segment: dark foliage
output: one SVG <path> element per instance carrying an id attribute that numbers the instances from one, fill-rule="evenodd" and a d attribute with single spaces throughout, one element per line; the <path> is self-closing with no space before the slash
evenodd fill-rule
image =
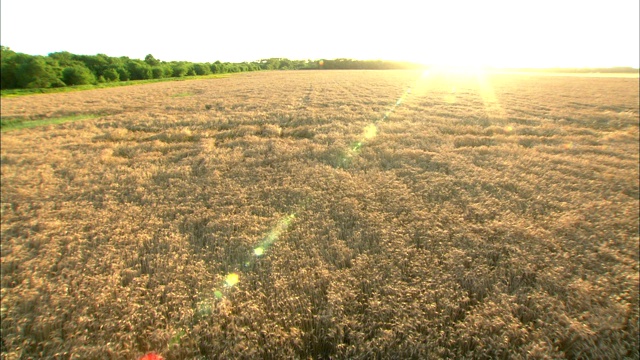
<path id="1" fill-rule="evenodd" d="M 66 51 L 51 53 L 47 56 L 35 56 L 15 52 L 2 45 L 1 50 L 1 89 L 44 88 L 78 85 L 93 84 L 100 82 L 107 82 L 154 79 L 226 73 L 262 70 L 259 63 L 211 63 L 169 62 L 161 61 L 149 53 L 144 60 L 132 59 L 125 57 L 111 57 L 104 54 L 90 55 L 77 55 Z"/>

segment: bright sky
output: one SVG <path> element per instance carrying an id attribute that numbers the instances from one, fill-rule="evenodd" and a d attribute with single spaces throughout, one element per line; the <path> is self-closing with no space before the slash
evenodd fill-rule
<path id="1" fill-rule="evenodd" d="M 113 0 L 104 2 L 81 0 L 3 0 L 0 4 L 0 43 L 16 51 L 34 55 L 62 51 L 78 54 L 103 54 L 143 59 L 149 53 L 162 60 L 185 60 L 195 62 L 229 61 L 234 62 L 251 61 L 272 57 L 285 57 L 291 59 L 329 59 L 338 58 L 403 60 L 442 65 L 484 65 L 522 67 L 579 67 L 640 66 L 640 2 L 636 0 L 518 0 L 454 1 L 382 0 L 354 1 L 344 0 L 286 1 L 282 0 L 206 1 L 185 0 L 171 1 Z"/>

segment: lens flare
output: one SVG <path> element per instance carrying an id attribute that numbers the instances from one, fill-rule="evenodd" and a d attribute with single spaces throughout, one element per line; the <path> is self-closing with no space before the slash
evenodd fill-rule
<path id="1" fill-rule="evenodd" d="M 370 140 L 376 137 L 378 130 L 377 126 L 374 124 L 370 124 L 366 126 L 363 133 L 363 138 L 367 140 Z"/>
<path id="2" fill-rule="evenodd" d="M 255 247 L 253 252 L 254 256 L 262 256 L 274 242 L 278 239 L 282 232 L 286 230 L 295 217 L 295 214 L 291 214 L 280 220 L 274 228 L 270 230 L 260 243 Z"/>
<path id="3" fill-rule="evenodd" d="M 378 128 L 377 123 L 388 119 L 398 106 L 399 107 L 404 102 L 412 91 L 412 87 L 410 85 L 397 100 L 393 104 L 390 109 L 385 112 L 381 119 L 374 120 L 373 123 L 367 125 L 363 130 L 363 132 L 359 140 L 351 144 L 346 153 L 339 158 L 336 167 L 340 168 L 344 168 L 348 167 L 353 159 L 357 156 L 361 149 L 366 143 L 368 141 L 376 137 L 378 133 Z M 419 82 L 420 78 L 414 82 L 414 86 Z M 428 76 L 428 74 L 423 73 L 422 78 Z"/>
<path id="4" fill-rule="evenodd" d="M 447 103 L 452 104 L 456 103 L 457 99 L 457 90 L 455 86 L 450 90 L 449 94 L 446 94 L 444 97 L 444 101 Z"/>
<path id="5" fill-rule="evenodd" d="M 258 261 L 256 259 L 265 255 L 269 249 L 289 227 L 296 217 L 295 214 L 305 207 L 309 199 L 305 199 L 297 210 L 281 219 L 262 239 L 257 245 L 253 247 L 252 255 L 237 264 L 235 268 L 245 271 L 250 271 L 252 263 Z M 411 87 L 408 87 L 381 119 L 376 120 L 372 123 L 365 126 L 360 140 L 352 144 L 347 153 L 342 159 L 341 164 L 348 165 L 353 157 L 359 152 L 366 142 L 371 140 L 377 136 L 379 130 L 376 122 L 387 120 L 395 110 L 399 106 L 404 102 L 412 91 Z M 203 300 L 198 303 L 197 309 L 197 313 L 202 316 L 212 314 L 213 311 L 211 303 L 214 298 L 219 301 L 223 301 L 226 294 L 241 281 L 240 276 L 237 272 L 230 272 L 224 278 L 223 284 L 219 289 L 215 289 L 212 295 L 210 292 Z M 424 73 L 422 78 L 428 76 L 428 73 Z M 322 67 L 323 63 L 321 60 L 318 64 Z"/>
<path id="6" fill-rule="evenodd" d="M 355 142 L 348 150 L 347 154 L 343 157 L 337 166 L 347 166 L 353 158 L 361 149 L 367 141 L 376 137 L 378 133 L 378 129 L 377 122 L 387 120 L 395 110 L 399 106 L 407 99 L 408 95 L 412 93 L 412 88 L 409 86 L 384 115 L 381 120 L 376 120 L 372 123 L 365 126 L 360 140 Z M 249 269 L 254 259 L 264 256 L 267 252 L 271 245 L 275 243 L 284 231 L 286 231 L 295 218 L 295 213 L 291 213 L 283 218 L 263 237 L 261 242 L 254 247 L 252 253 L 253 257 L 242 262 L 235 268 L 242 268 L 242 264 L 245 269 Z M 233 272 L 226 275 L 224 279 L 223 291 L 215 290 L 213 296 L 220 301 L 224 296 L 228 289 L 232 288 L 240 282 L 240 277 L 237 273 Z M 422 79 L 430 74 L 423 73 Z M 322 66 L 324 62 L 320 61 L 318 65 Z M 302 207 L 307 206 L 302 203 Z"/>
<path id="7" fill-rule="evenodd" d="M 253 256 L 249 256 L 237 264 L 235 268 L 244 271 L 250 270 L 251 266 L 255 259 L 264 255 L 265 255 L 268 249 L 281 235 L 289 226 L 295 218 L 295 214 L 291 213 L 283 218 L 263 237 L 261 242 L 254 247 L 252 253 Z M 236 272 L 231 272 L 225 276 L 223 283 L 218 290 L 213 291 L 213 296 L 209 295 L 199 304 L 198 311 L 201 315 L 205 315 L 211 311 L 210 305 L 207 300 L 213 298 L 220 300 L 224 298 L 228 291 L 239 283 L 241 279 L 239 274 Z M 302 207 L 306 206 L 306 199 L 302 204 Z"/>
<path id="8" fill-rule="evenodd" d="M 236 273 L 229 273 L 225 278 L 225 285 L 228 287 L 232 287 L 238 283 L 239 281 L 239 275 Z"/>
<path id="9" fill-rule="evenodd" d="M 150 352 L 140 357 L 138 360 L 164 360 L 164 357 L 163 357 L 155 352 Z"/>
<path id="10" fill-rule="evenodd" d="M 476 78 L 478 83 L 479 93 L 482 99 L 485 108 L 485 112 L 489 118 L 504 118 L 506 114 L 504 110 L 500 104 L 498 99 L 493 88 L 484 71 L 478 71 L 476 74 Z"/>

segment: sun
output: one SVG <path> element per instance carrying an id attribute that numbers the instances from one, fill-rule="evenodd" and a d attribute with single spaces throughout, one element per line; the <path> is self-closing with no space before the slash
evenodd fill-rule
<path id="1" fill-rule="evenodd" d="M 413 48 L 408 48 L 396 55 L 403 57 L 406 62 L 407 61 L 420 64 L 430 68 L 436 68 L 462 71 L 472 73 L 482 71 L 489 68 L 511 66 L 512 59 L 496 50 L 496 46 L 491 44 L 490 39 L 486 39 L 483 44 L 474 44 L 474 46 L 456 46 L 452 45 L 445 50 L 439 49 L 432 49 L 429 44 L 420 46 L 417 45 Z"/>
<path id="2" fill-rule="evenodd" d="M 431 74 L 442 74 L 466 76 L 473 76 L 475 77 L 482 76 L 490 71 L 491 67 L 487 65 L 469 64 L 464 65 L 460 64 L 452 65 L 454 64 L 432 64 L 430 65 L 425 65 L 429 68 L 422 74 L 425 76 Z"/>

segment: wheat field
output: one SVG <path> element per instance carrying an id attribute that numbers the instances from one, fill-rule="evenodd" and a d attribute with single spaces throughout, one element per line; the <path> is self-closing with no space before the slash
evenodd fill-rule
<path id="1" fill-rule="evenodd" d="M 1 140 L 1 301 L 2 359 L 134 359 L 151 350 L 168 359 L 313 359 L 568 358 L 638 358 L 639 79 L 431 71 L 280 71 L 242 74 L 227 78 L 166 83 L 2 99 L 2 118 L 20 122 L 79 116 L 91 119 L 3 132 Z"/>

